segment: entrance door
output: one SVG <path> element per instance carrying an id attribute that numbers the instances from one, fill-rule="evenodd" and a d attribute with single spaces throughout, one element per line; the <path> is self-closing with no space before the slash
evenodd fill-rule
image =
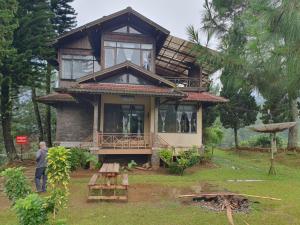
<path id="1" fill-rule="evenodd" d="M 131 134 L 135 134 L 139 135 L 144 133 L 144 107 L 143 105 L 115 104 L 105 104 L 104 107 L 104 133 L 110 133 Z"/>

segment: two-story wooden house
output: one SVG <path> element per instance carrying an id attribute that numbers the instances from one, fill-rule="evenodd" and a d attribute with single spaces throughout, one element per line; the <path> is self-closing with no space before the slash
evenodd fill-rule
<path id="1" fill-rule="evenodd" d="M 126 9 L 101 18 L 64 34 L 56 40 L 55 45 L 57 52 L 57 65 L 59 73 L 59 86 L 52 94 L 40 97 L 39 101 L 57 108 L 57 124 L 56 141 L 59 145 L 88 147 L 96 154 L 103 155 L 124 154 L 147 155 L 152 157 L 153 166 L 157 166 L 158 161 L 156 153 L 159 148 L 165 146 L 172 146 L 178 148 L 202 147 L 202 117 L 206 119 L 201 110 L 208 104 L 227 101 L 223 98 L 216 96 L 207 92 L 209 82 L 208 75 L 213 71 L 207 66 L 197 65 L 195 56 L 192 51 L 193 47 L 192 43 L 170 35 L 169 31 L 130 8 Z"/>

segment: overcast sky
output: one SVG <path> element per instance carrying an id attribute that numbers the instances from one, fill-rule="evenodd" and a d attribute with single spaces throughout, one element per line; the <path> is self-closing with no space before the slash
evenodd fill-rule
<path id="1" fill-rule="evenodd" d="M 77 18 L 79 26 L 92 21 L 101 17 L 118 11 L 124 9 L 129 6 L 143 15 L 164 27 L 170 31 L 172 35 L 185 39 L 188 39 L 186 32 L 186 27 L 189 25 L 193 25 L 198 28 L 201 27 L 201 16 L 203 13 L 203 6 L 204 0 L 133 0 L 75 0 L 73 4 L 72 4 L 78 14 Z M 205 34 L 204 33 L 201 39 L 204 44 L 206 39 Z M 215 43 L 211 42 L 209 47 L 215 47 Z"/>

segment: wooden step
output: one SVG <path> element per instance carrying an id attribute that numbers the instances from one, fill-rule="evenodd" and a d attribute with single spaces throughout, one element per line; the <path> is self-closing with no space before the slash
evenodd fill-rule
<path id="1" fill-rule="evenodd" d="M 115 190 L 113 189 L 122 190 L 126 190 L 127 188 L 126 186 L 120 185 L 108 185 L 98 184 L 94 184 L 96 185 L 91 185 L 90 188 L 92 190 L 98 189 L 101 190 Z"/>
<path id="2" fill-rule="evenodd" d="M 107 201 L 113 200 L 111 201 L 115 200 L 126 201 L 128 200 L 128 197 L 126 196 L 90 196 L 89 195 L 88 200 L 109 200 Z"/>

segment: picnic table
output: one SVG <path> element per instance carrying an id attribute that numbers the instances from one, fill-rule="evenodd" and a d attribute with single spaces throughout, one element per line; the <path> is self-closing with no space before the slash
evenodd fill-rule
<path id="1" fill-rule="evenodd" d="M 88 183 L 89 193 L 88 200 L 128 200 L 128 174 L 120 174 L 120 167 L 119 163 L 104 163 L 98 173 L 94 174 L 90 180 L 89 185 Z M 98 184 L 97 181 L 101 181 Z M 120 180 L 120 176 L 122 179 Z"/>

